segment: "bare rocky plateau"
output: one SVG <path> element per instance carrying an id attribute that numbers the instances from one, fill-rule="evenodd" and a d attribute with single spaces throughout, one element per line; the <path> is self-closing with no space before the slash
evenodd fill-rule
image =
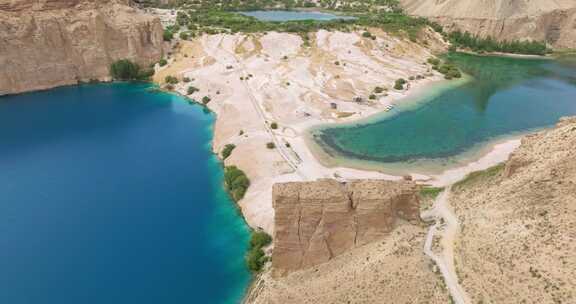
<path id="1" fill-rule="evenodd" d="M 486 0 L 482 1 L 472 0 L 401 0 L 401 3 L 409 14 L 425 17 L 440 23 L 449 31 L 457 29 L 479 35 L 483 37 L 490 36 L 500 40 L 521 40 L 530 39 L 540 41 L 545 41 L 555 48 L 576 48 L 576 1 L 570 0 Z"/>
<path id="2" fill-rule="evenodd" d="M 116 60 L 128 59 L 138 63 L 144 67 L 159 60 L 163 51 L 162 26 L 158 18 L 145 15 L 137 8 L 130 6 L 131 2 L 127 0 L 106 0 L 98 1 L 76 0 L 0 0 L 0 77 L 0 95 L 46 89 L 64 85 L 76 84 L 81 81 L 100 80 L 109 80 L 109 65 Z"/>

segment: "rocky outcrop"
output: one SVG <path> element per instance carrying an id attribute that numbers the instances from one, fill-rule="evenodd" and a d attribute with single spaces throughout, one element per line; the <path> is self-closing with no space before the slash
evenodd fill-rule
<path id="1" fill-rule="evenodd" d="M 576 48 L 576 1 L 570 0 L 487 0 L 483 1 L 471 0 L 401 0 L 403 7 L 411 14 L 426 17 L 442 24 L 450 31 L 455 30 L 467 31 L 484 37 L 489 36 L 502 40 L 524 40 L 529 39 L 539 41 L 545 41 L 556 48 Z"/>
<path id="2" fill-rule="evenodd" d="M 275 224 L 274 249 L 272 259 L 273 269 L 279 274 L 312 266 L 328 261 L 354 247 L 361 246 L 384 237 L 392 231 L 396 221 L 400 218 L 410 221 L 419 221 L 419 202 L 416 185 L 410 182 L 397 182 L 377 180 L 361 180 L 343 183 L 328 179 L 311 182 L 295 182 L 276 184 L 273 189 L 273 204 L 275 211 Z"/>
<path id="3" fill-rule="evenodd" d="M 109 66 L 113 61 L 126 58 L 145 66 L 160 59 L 162 55 L 162 27 L 158 19 L 142 14 L 140 10 L 130 6 L 129 0 L 105 0 L 99 1 L 75 0 L 0 0 L 0 76 L 0 95 L 44 89 L 96 79 L 105 80 L 109 78 Z"/>

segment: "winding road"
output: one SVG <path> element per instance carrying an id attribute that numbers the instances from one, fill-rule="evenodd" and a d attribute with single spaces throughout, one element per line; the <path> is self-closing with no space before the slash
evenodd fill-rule
<path id="1" fill-rule="evenodd" d="M 224 36 L 222 36 L 216 46 L 212 48 L 214 54 L 220 51 L 226 54 L 239 66 L 241 71 L 239 77 L 241 77 L 241 81 L 247 92 L 252 105 L 259 116 L 266 131 L 270 136 L 276 147 L 276 149 L 281 156 L 295 172 L 297 174 L 304 180 L 309 180 L 298 168 L 299 165 L 298 160 L 294 161 L 289 155 L 289 150 L 287 153 L 285 146 L 272 130 L 268 124 L 268 121 L 264 112 L 261 107 L 259 102 L 249 85 L 247 79 L 247 75 L 249 75 L 245 66 L 242 61 L 238 60 L 235 54 L 227 50 L 223 47 L 216 47 L 221 46 Z"/>
<path id="2" fill-rule="evenodd" d="M 469 304 L 470 301 L 465 291 L 459 283 L 454 264 L 453 246 L 455 237 L 459 230 L 459 223 L 457 218 L 450 209 L 448 201 L 452 186 L 448 186 L 443 192 L 439 194 L 430 210 L 423 212 L 421 216 L 423 220 L 427 221 L 434 220 L 435 224 L 431 226 L 429 231 L 428 231 L 424 247 L 424 252 L 428 257 L 434 261 L 440 271 L 453 300 L 457 304 Z M 433 251 L 434 236 L 441 236 L 442 252 L 438 254 Z"/>

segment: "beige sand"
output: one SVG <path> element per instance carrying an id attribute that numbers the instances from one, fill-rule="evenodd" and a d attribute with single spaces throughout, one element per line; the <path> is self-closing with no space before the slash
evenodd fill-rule
<path id="1" fill-rule="evenodd" d="M 304 137 L 307 128 L 318 124 L 351 121 L 380 112 L 390 103 L 399 102 L 410 93 L 443 78 L 424 63 L 432 56 L 431 51 L 405 39 L 392 36 L 378 30 L 371 30 L 378 37 L 374 40 L 362 37 L 361 32 L 335 32 L 321 31 L 310 34 L 311 47 L 304 46 L 301 36 L 286 33 L 205 35 L 192 41 L 181 41 L 168 65 L 158 70 L 154 80 L 161 84 L 167 75 L 193 79 L 190 83 L 180 82 L 175 89 L 185 95 L 189 84 L 201 90 L 190 97 L 200 101 L 204 95 L 212 99 L 207 106 L 217 114 L 213 146 L 213 150 L 217 153 L 229 142 L 238 146 L 226 161 L 226 165 L 236 165 L 247 173 L 252 183 L 244 199 L 239 202 L 245 217 L 252 227 L 260 227 L 269 232 L 273 231 L 273 211 L 271 203 L 271 190 L 274 183 L 284 181 L 312 180 L 325 177 L 344 179 L 353 178 L 374 178 L 397 179 L 401 177 L 347 168 L 328 168 L 318 162 L 307 147 Z M 392 89 L 395 79 L 421 75 L 424 79 L 410 81 L 410 89 L 401 91 Z M 387 90 L 372 101 L 368 97 L 378 85 Z M 441 38 L 432 32 L 426 32 L 433 45 L 441 44 Z M 275 142 L 276 149 L 266 149 L 267 142 Z M 270 127 L 270 122 L 276 122 L 279 127 L 273 131 Z M 361 98 L 361 102 L 354 101 L 355 96 Z"/>

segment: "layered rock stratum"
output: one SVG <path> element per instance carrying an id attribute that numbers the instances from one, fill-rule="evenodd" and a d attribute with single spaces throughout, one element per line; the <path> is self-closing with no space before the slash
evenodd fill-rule
<path id="1" fill-rule="evenodd" d="M 379 180 L 363 180 L 341 183 L 332 179 L 323 179 L 313 182 L 292 182 L 275 184 L 273 190 L 273 204 L 275 212 L 275 242 L 272 260 L 273 268 L 277 271 L 288 271 L 306 268 L 328 261 L 352 248 L 364 245 L 384 237 L 392 231 L 397 220 L 419 221 L 419 202 L 417 186 L 409 182 L 398 182 Z"/>
<path id="2" fill-rule="evenodd" d="M 449 30 L 457 30 L 465 31 L 485 37 L 490 36 L 502 40 L 523 40 L 528 39 L 547 42 L 556 48 L 576 48 L 576 1 L 570 0 L 485 0 L 481 1 L 473 0 L 401 0 L 402 5 L 408 13 L 429 18 L 442 24 Z"/>
<path id="3" fill-rule="evenodd" d="M 454 186 L 450 201 L 461 224 L 461 230 L 455 242 L 455 254 L 456 270 L 461 286 L 465 289 L 473 303 L 576 303 L 576 223 L 576 118 L 563 119 L 554 129 L 525 137 L 521 146 L 499 172 L 491 176 L 481 175 L 465 182 Z"/>
<path id="4" fill-rule="evenodd" d="M 109 79 L 109 65 L 116 60 L 128 59 L 138 63 L 143 67 L 159 60 L 162 55 L 162 26 L 158 18 L 145 15 L 138 9 L 131 6 L 129 0 L 103 0 L 99 1 L 73 0 L 0 0 L 0 77 L 0 95 L 44 89 L 65 85 L 75 84 L 81 81 L 104 80 Z"/>

